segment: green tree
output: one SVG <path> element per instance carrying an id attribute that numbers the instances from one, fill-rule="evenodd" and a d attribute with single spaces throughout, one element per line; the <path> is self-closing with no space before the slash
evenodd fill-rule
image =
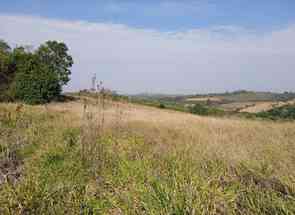
<path id="1" fill-rule="evenodd" d="M 57 75 L 50 70 L 47 65 L 40 62 L 38 56 L 34 55 L 35 54 L 28 53 L 25 59 L 22 63 L 18 65 L 16 74 L 14 82 L 12 86 L 12 93 L 17 100 L 21 100 L 27 103 L 32 104 L 37 104 L 49 102 L 60 95 L 61 89 Z"/>
<path id="2" fill-rule="evenodd" d="M 9 56 L 10 48 L 8 44 L 2 40 L 0 40 L 0 70 L 1 74 L 0 75 L 5 72 L 7 71 L 7 67 L 8 61 Z"/>
<path id="3" fill-rule="evenodd" d="M 57 75 L 59 82 L 60 86 L 66 85 L 69 82 L 71 73 L 70 67 L 71 68 L 73 64 L 73 60 L 71 56 L 68 53 L 68 48 L 66 44 L 55 41 L 47 41 L 45 44 L 40 46 L 36 53 L 38 56 L 41 62 L 48 66 L 48 67 L 51 71 Z"/>
<path id="4" fill-rule="evenodd" d="M 12 50 L 11 49 L 8 44 L 1 40 L 0 41 L 0 98 L 6 96 L 7 98 L 11 98 L 23 101 L 27 103 L 34 104 L 49 102 L 55 98 L 59 97 L 62 91 L 62 86 L 68 83 L 70 79 L 71 70 L 70 69 L 73 64 L 73 59 L 68 53 L 68 49 L 65 44 L 54 41 L 49 41 L 42 45 L 35 51 L 22 47 L 18 47 Z"/>
<path id="5" fill-rule="evenodd" d="M 7 97 L 7 91 L 12 80 L 13 79 L 14 71 L 11 70 L 10 65 L 11 61 L 10 63 L 11 58 L 10 57 L 10 53 L 11 49 L 7 43 L 2 40 L 0 40 L 0 101 L 3 100 L 5 100 Z"/>

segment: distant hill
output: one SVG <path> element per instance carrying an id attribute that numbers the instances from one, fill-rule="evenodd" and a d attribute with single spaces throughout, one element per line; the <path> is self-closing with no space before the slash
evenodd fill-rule
<path id="1" fill-rule="evenodd" d="M 214 108 L 229 112 L 236 112 L 257 113 L 263 111 L 267 111 L 273 109 L 273 108 L 282 106 L 295 99 L 295 92 L 274 93 L 276 92 L 258 92 L 254 91 L 238 90 L 238 91 L 219 93 L 198 94 L 188 95 L 177 95 L 155 94 L 140 94 L 131 96 L 135 101 L 143 102 L 145 104 L 156 106 L 163 106 L 169 107 L 175 109 L 184 110 L 188 107 L 193 106 L 197 104 L 202 104 Z"/>
<path id="2" fill-rule="evenodd" d="M 221 93 L 196 94 L 188 95 L 180 95 L 158 94 L 141 94 L 133 95 L 132 97 L 144 99 L 164 99 L 178 101 L 188 101 L 186 100 L 195 101 L 202 100 L 201 98 L 209 99 L 213 101 L 228 102 L 247 102 L 270 101 L 285 101 L 293 99 L 295 99 L 295 93 L 293 92 L 276 93 L 272 92 L 261 92 L 241 90 L 236 91 Z"/>

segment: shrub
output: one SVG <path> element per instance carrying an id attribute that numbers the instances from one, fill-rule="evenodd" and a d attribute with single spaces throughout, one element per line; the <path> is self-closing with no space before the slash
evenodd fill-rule
<path id="1" fill-rule="evenodd" d="M 274 120 L 281 119 L 290 119 L 294 120 L 295 118 L 295 106 L 293 105 L 286 105 L 286 106 L 275 108 L 268 111 L 261 112 L 256 114 L 257 117 L 266 118 Z"/>
<path id="2" fill-rule="evenodd" d="M 189 108 L 189 112 L 193 114 L 201 115 L 206 116 L 210 115 L 215 116 L 223 116 L 225 115 L 224 111 L 216 108 L 207 106 L 200 104 L 195 104 L 195 105 Z"/>
<path id="3" fill-rule="evenodd" d="M 194 106 L 190 108 L 190 112 L 194 114 L 203 115 L 208 115 L 209 111 L 209 109 L 203 105 L 199 104 L 195 104 Z"/>
<path id="4" fill-rule="evenodd" d="M 160 103 L 159 106 L 159 108 L 164 109 L 167 107 L 162 103 Z"/>

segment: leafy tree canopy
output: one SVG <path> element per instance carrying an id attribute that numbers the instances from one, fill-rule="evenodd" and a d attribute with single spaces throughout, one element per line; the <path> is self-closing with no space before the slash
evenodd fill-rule
<path id="1" fill-rule="evenodd" d="M 62 86 L 69 82 L 71 73 L 70 69 L 73 64 L 73 59 L 68 53 L 68 49 L 66 44 L 55 41 L 49 41 L 42 45 L 37 50 L 33 51 L 24 47 L 18 47 L 11 50 L 8 44 L 0 40 L 0 100 L 7 95 L 11 98 L 23 101 L 27 103 L 34 104 L 49 102 L 55 98 L 59 97 L 62 90 Z"/>
<path id="2" fill-rule="evenodd" d="M 3 97 L 7 97 L 3 95 L 5 90 L 5 93 L 7 89 L 12 78 L 11 79 L 11 74 L 9 69 L 10 61 L 10 50 L 11 50 L 8 44 L 2 40 L 0 40 L 0 99 L 1 101 Z"/>
<path id="3" fill-rule="evenodd" d="M 15 98 L 23 101 L 30 104 L 36 104 L 49 102 L 60 95 L 61 91 L 61 87 L 59 83 L 58 78 L 55 73 L 51 72 L 48 68 L 48 65 L 41 63 L 36 55 L 31 54 L 27 56 L 26 60 L 22 66 L 18 68 L 18 70 L 16 74 L 15 81 L 12 87 L 12 91 Z"/>
<path id="4" fill-rule="evenodd" d="M 8 53 L 11 49 L 10 47 L 5 41 L 1 40 L 0 41 L 0 52 L 4 52 Z"/>
<path id="5" fill-rule="evenodd" d="M 70 69 L 73 65 L 73 61 L 72 57 L 68 54 L 68 48 L 64 43 L 60 43 L 56 41 L 47 41 L 45 44 L 40 46 L 36 53 L 39 57 L 41 62 L 49 66 L 49 69 L 57 75 L 59 80 L 60 85 L 64 85 L 68 83 L 70 79 L 70 77 L 69 79 L 71 73 Z"/>

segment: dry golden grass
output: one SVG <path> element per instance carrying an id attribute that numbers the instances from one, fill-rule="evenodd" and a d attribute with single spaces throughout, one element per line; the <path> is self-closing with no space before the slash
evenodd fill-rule
<path id="1" fill-rule="evenodd" d="M 274 108 L 275 107 L 279 107 L 287 104 L 283 102 L 257 102 L 249 106 L 251 107 L 246 107 L 240 110 L 239 112 L 256 113 L 262 112 L 264 111 L 268 111 Z"/>
<path id="2" fill-rule="evenodd" d="M 198 153 L 201 146 L 203 152 L 213 157 L 219 157 L 229 162 L 250 161 L 258 161 L 263 162 L 264 159 L 270 159 L 274 160 L 274 171 L 279 175 L 283 172 L 292 174 L 295 178 L 295 122 L 276 122 L 235 118 L 225 118 L 203 117 L 185 113 L 132 104 L 120 103 L 107 103 L 105 113 L 105 118 L 106 126 L 112 126 L 117 123 L 118 113 L 119 109 L 122 119 L 120 123 L 123 123 L 126 129 L 142 135 L 147 139 L 156 141 L 163 148 L 168 148 L 173 145 L 183 145 Z M 82 118 L 83 108 L 83 102 L 76 102 L 49 104 L 48 110 L 66 112 L 75 115 L 79 118 Z M 86 110 L 95 114 L 99 111 L 95 105 L 89 104 Z"/>
<path id="3" fill-rule="evenodd" d="M 82 212 L 97 214 L 211 214 L 269 214 L 269 210 L 276 214 L 292 214 L 295 210 L 293 203 L 295 191 L 295 122 L 279 122 L 233 118 L 202 117 L 186 113 L 120 102 L 104 101 L 103 108 L 100 101 L 94 99 L 82 100 L 65 103 L 54 103 L 44 106 L 23 106 L 19 118 L 28 124 L 16 128 L 8 123 L 6 128 L 12 131 L 6 134 L 8 138 L 18 130 L 25 132 L 26 145 L 23 178 L 16 187 L 7 187 L 0 192 L 0 204 L 5 212 L 10 211 L 20 214 L 25 211 L 42 214 L 65 213 L 77 214 Z M 0 109 L 17 116 L 17 104 L 1 104 Z M 0 140 L 7 141 L 0 136 Z"/>
<path id="4" fill-rule="evenodd" d="M 264 111 L 268 111 L 274 108 L 276 108 L 281 107 L 287 105 L 291 105 L 295 103 L 295 100 L 289 100 L 291 101 L 283 102 L 259 102 L 249 103 L 246 107 L 241 109 L 239 112 L 256 113 L 262 112 Z"/>

